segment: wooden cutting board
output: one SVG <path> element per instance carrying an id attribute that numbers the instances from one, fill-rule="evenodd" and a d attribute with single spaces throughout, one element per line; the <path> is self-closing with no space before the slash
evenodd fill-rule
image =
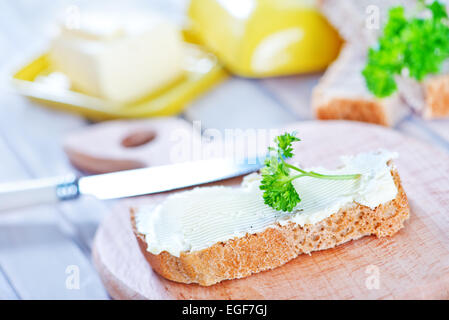
<path id="1" fill-rule="evenodd" d="M 255 131 L 254 135 L 247 139 L 244 131 L 240 131 L 243 135 L 236 131 L 231 140 L 226 140 L 226 136 L 216 130 L 206 130 L 201 136 L 201 123 L 193 124 L 182 119 L 166 117 L 141 120 L 113 121 L 103 122 L 72 132 L 64 138 L 63 143 L 64 150 L 72 164 L 80 170 L 87 173 L 96 174 L 126 170 L 205 159 L 212 157 L 237 156 L 254 157 L 258 154 L 265 154 L 268 146 L 279 131 L 272 129 L 265 132 Z M 225 143 L 231 141 L 230 145 Z"/>
<path id="2" fill-rule="evenodd" d="M 296 147 L 297 160 L 304 166 L 321 165 L 332 167 L 338 165 L 338 156 L 383 148 L 399 152 L 400 158 L 395 161 L 400 173 L 411 207 L 411 216 L 401 231 L 392 238 L 366 237 L 331 249 L 300 256 L 281 267 L 237 280 L 224 281 L 210 287 L 181 284 L 167 280 L 157 275 L 144 259 L 132 232 L 129 220 L 128 206 L 154 202 L 167 194 L 130 199 L 122 203 L 109 215 L 98 229 L 94 243 L 93 258 L 100 275 L 111 296 L 116 299 L 390 299 L 394 298 L 449 299 L 449 155 L 423 143 L 403 136 L 389 129 L 372 125 L 340 121 L 330 122 L 303 122 L 292 125 L 285 130 L 297 130 L 302 140 Z M 241 179 L 233 179 L 226 184 L 237 185 Z"/>
<path id="3" fill-rule="evenodd" d="M 186 121 L 178 118 L 155 118 L 143 120 L 113 121 L 103 122 L 72 132 L 64 138 L 63 144 L 64 150 L 73 165 L 82 171 L 92 174 L 97 174 L 124 170 L 128 170 L 151 166 L 180 162 L 184 160 L 170 152 L 168 146 L 172 146 L 198 143 L 201 138 L 199 131 Z"/>

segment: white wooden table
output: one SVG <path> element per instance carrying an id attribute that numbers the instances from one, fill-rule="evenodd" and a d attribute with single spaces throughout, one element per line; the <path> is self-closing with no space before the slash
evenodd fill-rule
<path id="1" fill-rule="evenodd" d="M 41 206 L 0 215 L 0 299 L 107 299 L 108 297 L 91 262 L 90 249 L 96 228 L 104 215 L 108 214 L 113 203 L 84 199 L 79 201 L 55 206 Z M 68 1 L 0 0 L 0 182 L 52 176 L 73 171 L 61 148 L 61 139 L 67 132 L 89 124 L 80 117 L 49 110 L 38 106 L 13 92 L 8 85 L 10 73 L 28 58 L 46 47 L 52 34 L 54 17 L 68 5 L 85 5 L 88 1 Z M 309 104 L 310 89 L 316 82 L 319 74 L 278 79 L 256 80 L 232 79 L 224 83 L 191 105 L 182 116 L 189 120 L 201 120 L 203 128 L 264 128 L 277 126 L 293 121 L 312 119 Z M 393 129 L 433 145 L 449 152 L 449 120 L 424 121 L 410 114 Z M 181 17 L 184 0 L 156 0 L 150 1 L 127 1 L 132 5 L 148 8 L 153 7 L 177 19 Z M 80 280 L 79 287 L 71 281 L 78 271 Z"/>

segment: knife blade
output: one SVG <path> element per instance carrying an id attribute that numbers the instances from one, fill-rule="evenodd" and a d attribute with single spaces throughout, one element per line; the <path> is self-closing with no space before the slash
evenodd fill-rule
<path id="1" fill-rule="evenodd" d="M 0 210 L 7 210 L 27 206 L 75 199 L 83 195 L 90 195 L 102 200 L 130 197 L 163 192 L 214 182 L 244 175 L 259 170 L 263 165 L 263 161 L 257 158 L 249 159 L 214 159 L 151 167 L 83 177 L 78 178 L 72 175 L 47 179 L 42 179 L 0 184 Z"/>

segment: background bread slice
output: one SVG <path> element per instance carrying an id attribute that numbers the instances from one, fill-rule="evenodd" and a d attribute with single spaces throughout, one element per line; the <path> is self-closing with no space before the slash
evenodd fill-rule
<path id="1" fill-rule="evenodd" d="M 312 92 L 312 105 L 313 111 L 318 119 L 340 119 L 361 121 L 388 126 L 392 126 L 404 117 L 408 113 L 408 108 L 398 94 L 395 94 L 390 97 L 383 99 L 377 98 L 369 92 L 365 84 L 365 81 L 361 73 L 366 62 L 366 56 L 363 50 L 357 45 L 348 44 L 343 47 L 337 60 L 328 68 L 326 72 Z"/>
<path id="2" fill-rule="evenodd" d="M 318 119 L 342 119 L 364 121 L 388 126 L 392 126 L 401 119 L 407 112 L 407 105 L 426 118 L 440 118 L 449 116 L 449 67 L 445 66 L 441 75 L 427 77 L 421 84 L 411 79 L 398 78 L 399 93 L 385 99 L 379 99 L 373 96 L 366 88 L 365 81 L 361 74 L 366 62 L 366 55 L 368 48 L 376 44 L 383 26 L 387 20 L 389 8 L 400 5 L 404 6 L 408 12 L 412 12 L 417 4 L 417 0 L 378 0 L 374 2 L 370 0 L 321 0 L 319 4 L 322 11 L 326 17 L 348 43 L 342 51 L 338 59 L 328 69 L 313 93 L 312 106 Z M 340 83 L 348 83 L 347 77 L 352 79 L 347 91 L 339 90 L 333 90 Z M 379 10 L 378 28 L 373 22 L 372 18 L 373 10 Z M 448 6 L 449 0 L 439 0 Z M 331 95 L 325 93 L 326 90 L 331 90 Z"/>
<path id="3" fill-rule="evenodd" d="M 426 80 L 424 83 L 425 106 L 424 113 L 423 112 L 424 117 L 429 119 L 449 117 L 449 74 L 443 74 L 445 75 L 436 76 Z"/>
<path id="4" fill-rule="evenodd" d="M 197 283 L 204 286 L 209 286 L 224 280 L 246 277 L 254 273 L 278 267 L 304 253 L 331 248 L 348 241 L 357 239 L 369 235 L 374 235 L 378 237 L 391 236 L 403 227 L 403 223 L 409 216 L 409 210 L 407 198 L 401 184 L 397 170 L 391 169 L 398 192 L 397 197 L 389 202 L 379 206 L 374 210 L 354 203 L 351 207 L 343 209 L 316 224 L 302 226 L 292 223 L 286 226 L 277 226 L 255 234 L 249 234 L 240 238 L 235 238 L 199 251 L 181 253 L 179 258 L 165 252 L 155 255 L 147 251 L 147 245 L 143 235 L 137 232 L 135 226 L 134 212 L 131 208 L 131 220 L 134 232 L 143 254 L 154 270 L 165 278 L 182 283 Z"/>
<path id="5" fill-rule="evenodd" d="M 442 75 L 435 75 L 427 77 L 422 83 L 418 83 L 416 80 L 402 77 L 398 79 L 398 85 L 401 97 L 405 102 L 419 114 L 428 119 L 444 118 L 449 116 L 449 69 L 446 65 Z"/>
<path id="6" fill-rule="evenodd" d="M 430 119 L 449 117 L 449 72 L 445 73 L 445 74 L 427 77 L 422 84 L 417 83 L 413 80 L 408 80 L 409 87 L 406 87 L 401 90 L 401 94 L 406 102 L 425 118 Z"/>

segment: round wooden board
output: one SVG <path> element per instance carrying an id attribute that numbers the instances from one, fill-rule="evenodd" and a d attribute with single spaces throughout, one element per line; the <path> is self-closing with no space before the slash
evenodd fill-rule
<path id="1" fill-rule="evenodd" d="M 153 118 L 142 120 L 126 120 L 101 122 L 73 132 L 64 138 L 64 150 L 73 165 L 82 171 L 93 174 L 98 174 L 123 170 L 128 170 L 172 163 L 173 158 L 167 150 L 167 145 L 178 143 L 194 143 L 200 140 L 200 134 L 187 121 L 176 118 Z M 175 140 L 180 136 L 184 137 L 182 141 Z"/>
<path id="2" fill-rule="evenodd" d="M 449 154 L 382 127 L 359 123 L 339 121 L 330 122 L 300 122 L 285 129 L 297 131 L 302 140 L 296 147 L 297 158 L 303 166 L 318 165 L 333 167 L 339 164 L 338 157 L 345 154 L 350 154 L 382 148 L 399 152 L 400 158 L 395 161 L 408 196 L 412 215 L 402 230 L 392 238 L 366 237 L 331 249 L 300 256 L 283 266 L 242 279 L 225 281 L 210 287 L 175 283 L 157 275 L 143 257 L 131 229 L 127 206 L 150 202 L 167 194 L 127 200 L 107 217 L 100 227 L 95 238 L 93 256 L 95 264 L 110 295 L 117 299 L 363 299 L 416 298 L 449 298 Z M 227 184 L 237 184 L 240 179 L 235 179 Z"/>

